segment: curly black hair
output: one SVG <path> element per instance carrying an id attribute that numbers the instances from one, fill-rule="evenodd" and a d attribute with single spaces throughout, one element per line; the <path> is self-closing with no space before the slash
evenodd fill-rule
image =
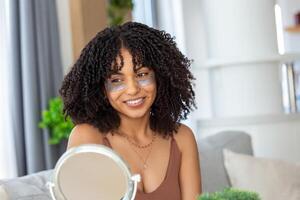
<path id="1" fill-rule="evenodd" d="M 129 22 L 122 25 L 107 28 L 97 34 L 83 49 L 79 58 L 64 79 L 60 91 L 59 91 L 64 103 L 64 112 L 65 116 L 70 116 L 72 120 L 75 124 L 86 123 L 90 124 L 99 129 L 101 133 L 105 134 L 111 131 L 117 130 L 120 124 L 120 118 L 118 114 L 109 103 L 105 96 L 104 85 L 105 81 L 112 70 L 116 71 L 121 69 L 122 66 L 118 66 L 116 60 L 120 53 L 120 48 L 125 48 L 131 53 L 135 70 L 137 66 L 145 66 L 154 70 L 157 84 L 157 96 L 151 108 L 150 119 L 150 128 L 159 134 L 167 136 L 177 132 L 180 120 L 185 119 L 192 109 L 195 108 L 195 94 L 193 90 L 193 82 L 194 78 L 189 70 L 191 61 L 180 52 L 170 34 L 147 26 L 143 24 L 135 22 Z"/>

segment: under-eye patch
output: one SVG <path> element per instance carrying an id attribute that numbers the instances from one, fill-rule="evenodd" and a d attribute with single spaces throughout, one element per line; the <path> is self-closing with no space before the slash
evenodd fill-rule
<path id="1" fill-rule="evenodd" d="M 154 73 L 152 71 L 150 72 L 141 72 L 137 74 L 136 80 L 139 86 L 141 87 L 149 85 L 154 83 L 155 81 Z"/>
<path id="2" fill-rule="evenodd" d="M 108 80 L 107 82 L 106 80 L 105 87 L 108 92 L 115 92 L 125 90 L 127 87 L 125 83 L 121 83 L 117 84 Z"/>
<path id="3" fill-rule="evenodd" d="M 105 87 L 107 91 L 112 92 L 120 91 L 124 90 L 128 88 L 128 85 L 125 79 L 124 78 L 116 77 L 111 77 L 113 78 L 108 78 L 105 83 Z M 139 88 L 140 87 L 144 87 L 152 84 L 155 83 L 155 76 L 153 71 L 148 71 L 150 72 L 137 72 L 136 77 L 135 75 L 135 80 Z"/>

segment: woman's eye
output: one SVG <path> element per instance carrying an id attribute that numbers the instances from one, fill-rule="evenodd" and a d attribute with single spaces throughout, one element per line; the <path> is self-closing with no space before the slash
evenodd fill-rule
<path id="1" fill-rule="evenodd" d="M 111 79 L 110 82 L 113 83 L 118 83 L 122 82 L 122 80 L 118 78 L 113 78 L 115 79 Z"/>
<path id="2" fill-rule="evenodd" d="M 148 76 L 149 73 L 148 72 L 144 72 L 142 73 L 138 73 L 137 76 L 140 77 L 144 77 Z"/>

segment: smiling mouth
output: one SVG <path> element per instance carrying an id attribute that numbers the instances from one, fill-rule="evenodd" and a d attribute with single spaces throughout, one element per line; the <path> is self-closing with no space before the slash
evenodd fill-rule
<path id="1" fill-rule="evenodd" d="M 143 97 L 135 99 L 125 101 L 123 102 L 130 106 L 136 106 L 140 105 L 144 102 L 145 98 L 146 97 Z"/>

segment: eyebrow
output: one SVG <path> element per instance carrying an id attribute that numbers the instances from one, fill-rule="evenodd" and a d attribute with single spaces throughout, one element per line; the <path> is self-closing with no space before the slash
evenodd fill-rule
<path id="1" fill-rule="evenodd" d="M 112 71 L 109 75 L 108 77 L 110 77 L 114 75 L 125 75 L 120 71 Z M 150 68 L 149 67 L 141 66 L 137 68 L 136 67 L 136 71 L 141 70 L 139 69 L 145 68 L 150 70 Z"/>
<path id="2" fill-rule="evenodd" d="M 145 68 L 149 69 L 150 68 L 143 66 L 139 66 L 141 67 L 136 68 L 136 71 L 141 70 L 139 69 Z"/>

